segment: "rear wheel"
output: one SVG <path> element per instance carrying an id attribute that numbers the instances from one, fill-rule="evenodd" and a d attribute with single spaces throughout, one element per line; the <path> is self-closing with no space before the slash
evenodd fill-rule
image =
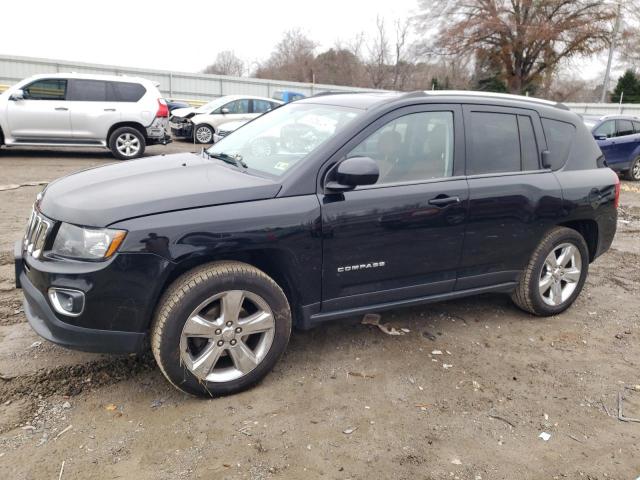
<path id="1" fill-rule="evenodd" d="M 581 291 L 587 276 L 589 263 L 589 253 L 583 237 L 575 230 L 563 227 L 557 227 L 547 233 L 533 254 L 519 281 L 518 285 L 512 296 L 514 303 L 521 308 L 535 315 L 548 316 L 560 313 L 568 308 L 575 300 Z"/>
<path id="2" fill-rule="evenodd" d="M 238 262 L 219 262 L 202 266 L 178 278 L 164 294 L 157 309 L 151 331 L 152 351 L 163 373 L 174 386 L 190 394 L 205 396 L 216 396 L 235 393 L 255 385 L 270 371 L 286 349 L 291 330 L 291 315 L 286 297 L 278 285 L 263 272 L 250 265 Z"/>
<path id="3" fill-rule="evenodd" d="M 214 129 L 208 125 L 201 124 L 203 125 L 198 125 L 194 127 L 194 136 L 196 143 L 203 144 L 209 144 L 213 143 Z"/>
<path id="4" fill-rule="evenodd" d="M 635 158 L 630 167 L 625 176 L 629 180 L 636 181 L 640 181 L 640 156 Z"/>
<path id="5" fill-rule="evenodd" d="M 143 155 L 146 145 L 144 137 L 139 130 L 132 127 L 121 127 L 113 131 L 108 142 L 110 150 L 115 157 L 121 160 L 128 160 L 138 158 Z"/>

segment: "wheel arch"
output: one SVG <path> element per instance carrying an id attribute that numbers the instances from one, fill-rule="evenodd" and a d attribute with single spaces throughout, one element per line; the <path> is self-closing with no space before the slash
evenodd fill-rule
<path id="1" fill-rule="evenodd" d="M 299 297 L 297 291 L 294 286 L 295 282 L 293 272 L 295 261 L 292 253 L 278 249 L 257 249 L 217 255 L 203 255 L 193 256 L 178 262 L 165 279 L 161 288 L 158 293 L 157 298 L 159 300 L 172 283 L 182 275 L 191 270 L 205 264 L 214 262 L 233 261 L 249 264 L 261 270 L 275 281 L 283 290 L 292 311 L 292 317 L 294 326 L 299 315 L 300 306 L 298 301 Z"/>
<path id="2" fill-rule="evenodd" d="M 589 262 L 591 263 L 595 258 L 598 250 L 599 236 L 599 230 L 598 223 L 592 219 L 582 219 L 580 220 L 574 220 L 562 223 L 557 226 L 560 226 L 570 228 L 578 232 L 584 239 L 589 251 Z"/>
<path id="3" fill-rule="evenodd" d="M 145 127 L 141 124 L 137 122 L 129 121 L 125 121 L 119 122 L 111 126 L 107 134 L 106 141 L 108 143 L 113 132 L 117 129 L 123 127 L 130 127 L 138 130 L 145 140 L 145 142 L 147 137 L 146 135 L 146 131 Z"/>

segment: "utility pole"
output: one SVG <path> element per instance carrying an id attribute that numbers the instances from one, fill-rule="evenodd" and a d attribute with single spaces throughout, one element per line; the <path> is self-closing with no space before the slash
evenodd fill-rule
<path id="1" fill-rule="evenodd" d="M 621 2 L 622 1 L 618 0 L 617 5 L 617 9 L 616 18 L 613 31 L 609 49 L 607 66 L 605 74 L 602 90 L 600 103 L 605 103 L 606 94 L 608 90 L 612 60 L 613 55 L 614 51 L 616 38 L 619 30 L 621 18 Z"/>

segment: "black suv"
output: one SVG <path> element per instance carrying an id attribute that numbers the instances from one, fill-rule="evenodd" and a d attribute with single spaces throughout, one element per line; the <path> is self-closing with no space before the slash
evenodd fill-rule
<path id="1" fill-rule="evenodd" d="M 524 97 L 463 92 L 419 92 L 407 94 L 368 93 L 317 96 L 287 104 L 249 123 L 200 154 L 178 154 L 89 169 L 53 182 L 37 198 L 24 240 L 16 245 L 16 276 L 25 294 L 25 313 L 33 328 L 46 339 L 75 349 L 132 353 L 146 348 L 148 339 L 160 369 L 177 388 L 193 394 L 214 395 L 236 392 L 255 384 L 270 371 L 285 349 L 293 326 L 306 329 L 328 320 L 488 292 L 510 293 L 517 306 L 536 315 L 557 315 L 571 305 L 583 287 L 590 263 L 610 247 L 616 230 L 619 179 L 603 162 L 602 153 L 579 117 L 560 104 Z"/>

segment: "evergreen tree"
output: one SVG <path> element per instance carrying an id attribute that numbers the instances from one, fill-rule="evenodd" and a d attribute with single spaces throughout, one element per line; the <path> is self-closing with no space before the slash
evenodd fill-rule
<path id="1" fill-rule="evenodd" d="M 632 70 L 628 69 L 618 80 L 617 84 L 611 97 L 611 101 L 615 103 L 620 102 L 621 95 L 623 103 L 640 103 L 640 81 Z"/>

